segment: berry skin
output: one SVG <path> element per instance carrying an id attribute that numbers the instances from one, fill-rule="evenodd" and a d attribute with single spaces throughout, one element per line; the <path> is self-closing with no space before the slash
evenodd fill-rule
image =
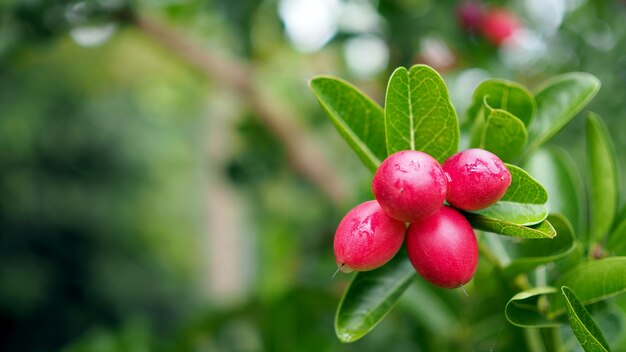
<path id="1" fill-rule="evenodd" d="M 379 204 L 389 216 L 400 221 L 407 222 L 419 221 L 433 214 L 442 207 L 447 192 L 447 181 L 443 170 L 438 162 L 428 154 L 417 151 L 408 150 L 395 153 L 386 158 L 375 173 L 372 184 L 373 192 Z"/>
<path id="2" fill-rule="evenodd" d="M 366 271 L 375 269 L 385 264 L 398 252 L 401 247 L 405 237 L 406 227 L 404 223 L 387 216 L 376 201 L 372 200 L 358 205 L 348 212 L 337 228 L 334 239 L 334 249 L 336 260 L 339 270 L 347 273 L 353 271 Z"/>
<path id="3" fill-rule="evenodd" d="M 485 208 L 497 202 L 506 192 L 511 183 L 511 174 L 502 161 L 495 155 L 483 149 L 469 149 L 456 153 L 445 161 L 442 166 L 448 178 L 448 191 L 446 199 L 448 203 L 457 208 L 464 210 L 477 210 Z"/>
<path id="4" fill-rule="evenodd" d="M 454 288 L 462 286 L 471 280 L 477 267 L 478 259 L 478 247 L 476 237 L 470 224 L 459 212 L 445 205 L 437 213 L 422 221 L 411 224 L 408 229 L 406 239 L 406 246 L 409 258 L 417 272 L 427 281 L 436 286 L 444 288 Z"/>
<path id="5" fill-rule="evenodd" d="M 513 33 L 521 27 L 518 18 L 510 12 L 501 8 L 495 8 L 488 11 L 483 17 L 480 30 L 483 36 L 496 47 L 500 46 L 513 35 Z"/>

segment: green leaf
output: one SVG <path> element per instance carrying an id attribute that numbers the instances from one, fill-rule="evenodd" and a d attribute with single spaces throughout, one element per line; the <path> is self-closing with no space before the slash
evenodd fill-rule
<path id="1" fill-rule="evenodd" d="M 537 110 L 535 118 L 529 129 L 529 144 L 525 152 L 525 157 L 527 157 L 539 147 L 549 140 L 559 131 L 579 112 L 591 101 L 598 91 L 600 87 L 600 81 L 593 75 L 586 73 L 580 73 L 576 72 L 561 75 L 550 78 L 538 87 L 535 97 L 537 106 Z"/>
<path id="2" fill-rule="evenodd" d="M 508 321 L 512 324 L 521 327 L 557 327 L 563 323 L 557 320 L 548 319 L 545 314 L 547 307 L 546 295 L 552 295 L 556 293 L 557 289 L 553 287 L 538 287 L 518 293 L 509 300 L 505 308 L 505 315 Z"/>
<path id="3" fill-rule="evenodd" d="M 527 139 L 527 131 L 522 121 L 510 113 L 504 110 L 490 108 L 485 100 L 485 110 L 488 114 L 482 130 L 482 135 L 479 148 L 491 151 L 504 161 L 510 161 L 518 155 L 522 151 Z"/>
<path id="4" fill-rule="evenodd" d="M 573 251 L 575 247 L 575 238 L 573 230 L 567 219 L 563 215 L 557 214 L 551 214 L 548 218 L 549 223 L 556 229 L 557 236 L 550 241 L 523 241 L 515 246 L 517 258 L 512 260 L 510 264 L 503 269 L 504 274 L 510 277 L 526 272 L 539 266 L 540 265 L 555 261 L 565 257 Z"/>
<path id="5" fill-rule="evenodd" d="M 507 191 L 498 202 L 487 208 L 472 212 L 488 218 L 518 225 L 533 225 L 541 222 L 547 217 L 548 213 L 546 205 L 548 198 L 547 193 L 541 184 L 534 179 L 527 173 L 519 167 L 513 165 L 507 164 L 507 167 L 511 173 L 512 181 Z"/>
<path id="6" fill-rule="evenodd" d="M 335 328 L 337 337 L 343 342 L 353 342 L 361 338 L 374 328 L 386 315 L 394 305 L 416 276 L 416 272 L 404 251 L 401 251 L 389 262 L 380 268 L 372 271 L 357 273 L 339 304 L 335 319 Z"/>
<path id="7" fill-rule="evenodd" d="M 584 350 L 588 352 L 597 351 L 606 351 L 610 350 L 608 344 L 601 331 L 594 321 L 589 313 L 583 305 L 579 301 L 574 293 L 570 288 L 563 286 L 561 289 L 566 304 L 568 316 L 571 328 Z"/>
<path id="8" fill-rule="evenodd" d="M 486 98 L 490 106 L 495 109 L 505 110 L 516 117 L 523 122 L 525 126 L 529 126 L 535 113 L 536 106 L 535 101 L 530 92 L 523 86 L 515 82 L 497 79 L 491 79 L 483 82 L 477 87 L 474 93 L 471 105 L 468 110 L 468 117 L 471 122 L 479 115 L 482 108 L 484 99 Z"/>
<path id="9" fill-rule="evenodd" d="M 575 240 L 573 250 L 566 256 L 560 260 L 556 262 L 554 268 L 550 272 L 551 277 L 555 278 L 560 276 L 568 272 L 577 266 L 584 262 L 585 256 L 585 248 L 580 240 Z"/>
<path id="10" fill-rule="evenodd" d="M 502 235 L 520 238 L 531 239 L 550 239 L 556 237 L 556 232 L 549 221 L 545 220 L 538 224 L 530 226 L 524 226 L 506 222 L 501 220 L 490 218 L 480 215 L 469 213 L 464 213 L 473 228 Z"/>
<path id="11" fill-rule="evenodd" d="M 386 94 L 385 107 L 385 125 L 388 155 L 403 150 L 418 150 L 429 154 L 440 162 L 444 161 L 458 150 L 459 138 L 459 128 L 456 112 L 450 101 L 444 81 L 436 71 L 426 65 L 415 65 L 408 70 L 403 67 L 396 69 L 389 80 Z"/>
<path id="12" fill-rule="evenodd" d="M 597 115 L 590 113 L 587 119 L 587 147 L 589 167 L 590 183 L 590 236 L 592 241 L 599 242 L 606 236 L 612 225 L 617 207 L 617 195 L 618 191 L 616 166 L 614 149 L 606 126 Z"/>
<path id="13" fill-rule="evenodd" d="M 584 214 L 586 213 L 582 179 L 572 158 L 563 150 L 559 148 L 552 147 L 548 148 L 542 148 L 533 154 L 526 164 L 525 169 L 546 188 L 548 196 L 547 208 L 552 213 L 560 213 L 566 216 L 571 222 L 576 234 L 580 235 L 584 232 L 583 227 Z"/>
<path id="14" fill-rule="evenodd" d="M 603 259 L 587 262 L 580 265 L 565 274 L 555 282 L 554 286 L 558 287 L 567 286 L 576 292 L 581 303 L 585 305 L 601 301 L 621 293 L 626 292 L 626 257 L 609 257 Z M 551 298 L 550 303 L 549 316 L 556 316 L 565 312 L 565 303 L 560 299 Z"/>
<path id="15" fill-rule="evenodd" d="M 524 327 L 552 327 L 560 325 L 566 311 L 566 304 L 554 286 L 559 287 L 566 286 L 576 292 L 580 303 L 586 305 L 602 301 L 626 291 L 626 257 L 611 257 L 581 264 L 570 271 L 554 283 L 553 287 L 539 287 L 518 293 L 507 303 L 505 310 L 506 317 L 514 325 Z"/>
<path id="16" fill-rule="evenodd" d="M 621 255 L 626 254 L 626 206 L 621 212 L 617 224 L 612 231 L 609 237 L 607 245 L 607 249 L 612 252 Z"/>
<path id="17" fill-rule="evenodd" d="M 331 77 L 317 77 L 310 82 L 310 86 L 322 106 L 326 111 L 330 119 L 338 131 L 356 153 L 360 159 L 371 171 L 375 172 L 379 164 L 387 156 L 386 151 L 384 125 L 384 113 L 381 107 L 356 88 L 343 80 Z"/>

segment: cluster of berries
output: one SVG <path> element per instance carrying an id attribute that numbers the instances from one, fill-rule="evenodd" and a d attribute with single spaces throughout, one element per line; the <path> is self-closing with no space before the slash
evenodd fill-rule
<path id="1" fill-rule="evenodd" d="M 496 7 L 485 9 L 483 5 L 479 1 L 473 0 L 468 0 L 461 3 L 457 8 L 457 21 L 460 27 L 466 32 L 476 34 L 480 34 L 496 47 L 500 46 L 514 34 L 514 32 L 522 28 L 521 22 L 515 14 L 504 8 Z"/>
<path id="2" fill-rule="evenodd" d="M 381 163 L 373 178 L 372 187 L 376 200 L 367 201 L 353 208 L 341 221 L 336 231 L 334 241 L 334 251 L 339 270 L 344 272 L 373 270 L 387 263 L 400 249 L 406 237 L 406 247 L 409 258 L 418 273 L 426 280 L 439 287 L 452 288 L 462 286 L 472 278 L 478 262 L 478 244 L 471 225 L 457 209 L 472 211 L 488 207 L 498 201 L 505 193 L 511 182 L 511 174 L 504 164 L 496 155 L 481 149 L 468 149 L 451 156 L 441 165 L 431 156 L 423 152 L 407 150 L 392 154 Z"/>

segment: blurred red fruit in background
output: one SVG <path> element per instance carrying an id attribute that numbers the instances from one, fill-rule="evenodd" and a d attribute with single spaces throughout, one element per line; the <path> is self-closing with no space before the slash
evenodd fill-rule
<path id="1" fill-rule="evenodd" d="M 465 1 L 458 5 L 456 13 L 457 17 L 457 23 L 459 24 L 460 28 L 467 32 L 473 33 L 477 31 L 481 26 L 483 18 L 484 12 L 483 7 L 480 2 L 476 1 Z"/>
<path id="2" fill-rule="evenodd" d="M 500 46 L 513 35 L 515 31 L 521 28 L 520 21 L 517 16 L 505 9 L 501 8 L 492 8 L 483 17 L 481 25 L 481 32 L 484 37 L 495 46 Z"/>

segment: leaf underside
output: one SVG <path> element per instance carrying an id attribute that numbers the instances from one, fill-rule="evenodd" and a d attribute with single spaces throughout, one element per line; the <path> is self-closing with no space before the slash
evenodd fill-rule
<path id="1" fill-rule="evenodd" d="M 617 196 L 618 192 L 617 177 L 615 154 L 611 140 L 606 126 L 597 115 L 590 113 L 587 120 L 587 145 L 589 165 L 590 185 L 590 236 L 592 241 L 597 242 L 602 241 L 608 233 L 612 226 L 617 208 Z"/>
<path id="2" fill-rule="evenodd" d="M 547 263 L 556 261 L 572 253 L 575 248 L 575 236 L 572 228 L 567 219 L 563 216 L 559 214 L 550 214 L 547 219 L 558 235 L 550 241 L 522 241 L 515 246 L 517 257 L 512 260 L 503 270 L 504 274 L 509 277 L 513 277 Z"/>

